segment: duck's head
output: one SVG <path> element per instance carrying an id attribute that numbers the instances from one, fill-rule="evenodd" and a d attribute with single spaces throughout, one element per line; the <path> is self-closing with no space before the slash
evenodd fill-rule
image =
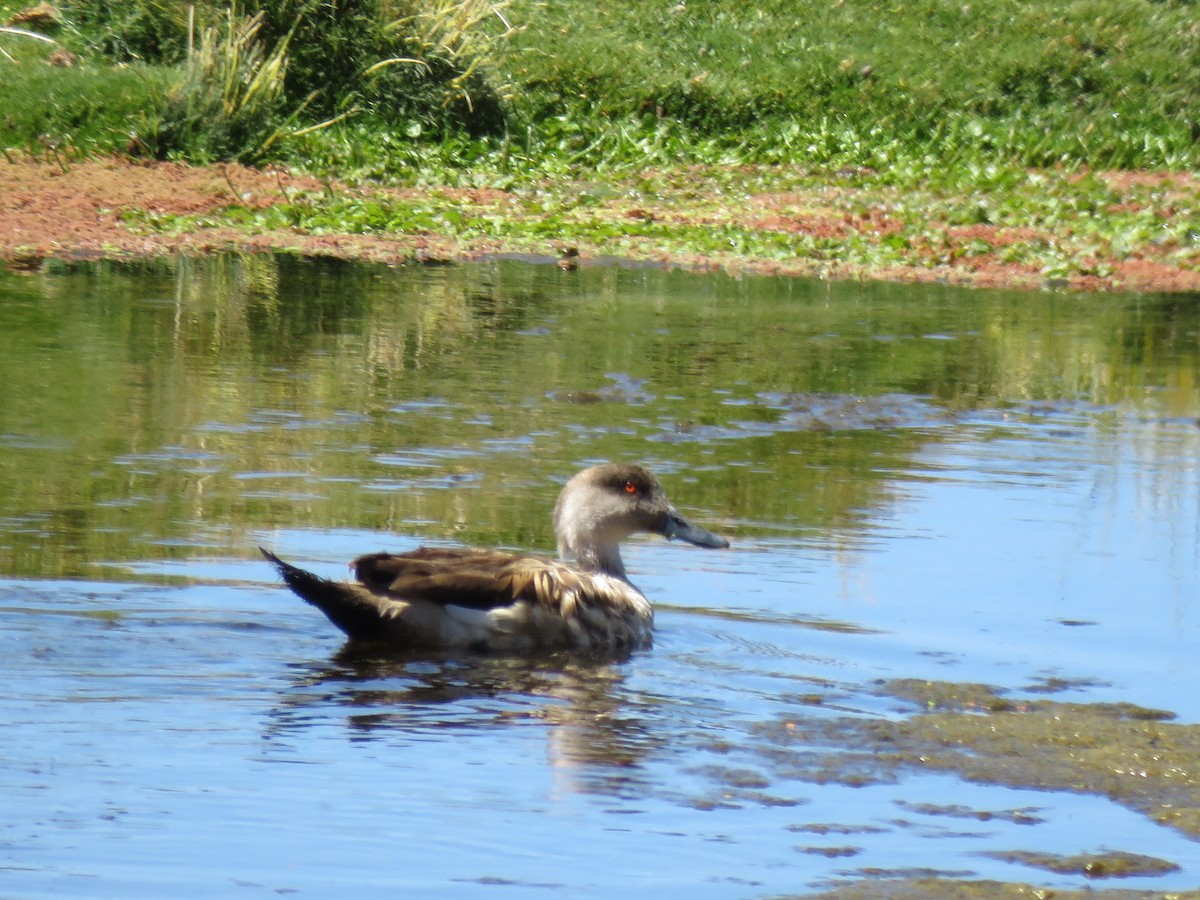
<path id="1" fill-rule="evenodd" d="M 631 533 L 644 532 L 660 534 L 670 539 L 677 538 L 701 547 L 728 548 L 728 541 L 688 522 L 671 504 L 657 478 L 645 468 L 636 465 L 602 464 L 584 470 L 573 477 L 563 488 L 554 511 L 554 523 L 560 557 L 574 560 L 582 567 L 623 577 L 625 573 L 618 544 Z"/>

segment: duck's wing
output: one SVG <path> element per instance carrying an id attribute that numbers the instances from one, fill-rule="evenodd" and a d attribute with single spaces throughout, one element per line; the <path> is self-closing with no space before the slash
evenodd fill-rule
<path id="1" fill-rule="evenodd" d="M 538 557 L 492 550 L 445 548 L 422 548 L 403 554 L 376 553 L 360 557 L 351 564 L 358 583 L 332 582 L 293 566 L 263 551 L 295 593 L 319 608 L 351 638 L 415 646 L 509 651 L 538 649 L 641 646 L 649 641 L 653 617 L 647 600 L 627 582 L 607 575 L 582 572 L 566 564 Z"/>
<path id="2" fill-rule="evenodd" d="M 359 582 L 373 593 L 396 600 L 412 602 L 418 601 L 484 611 L 507 607 L 522 600 L 543 605 L 553 605 L 554 599 L 553 584 L 559 584 L 560 590 L 577 590 L 581 585 L 580 574 L 569 567 L 538 557 L 501 551 L 471 548 L 422 548 L 402 554 L 376 553 L 359 557 L 350 564 Z"/>
<path id="3" fill-rule="evenodd" d="M 396 600 L 422 601 L 441 606 L 459 606 L 473 610 L 489 610 L 514 604 L 518 600 L 536 600 L 529 574 L 539 565 L 551 561 L 495 550 L 475 550 L 471 548 L 421 547 L 409 553 L 372 553 L 354 560 L 350 567 L 358 581 L 372 593 Z"/>
<path id="4" fill-rule="evenodd" d="M 526 649 L 531 647 L 628 648 L 645 645 L 650 639 L 654 614 L 646 598 L 626 580 L 602 573 L 586 572 L 565 563 L 536 556 L 472 548 L 423 548 L 404 554 L 369 554 L 351 563 L 359 582 L 375 595 L 405 606 L 405 618 L 414 623 L 438 618 L 430 614 L 431 609 L 442 612 L 441 623 L 453 623 L 475 634 L 468 645 L 491 649 Z"/>

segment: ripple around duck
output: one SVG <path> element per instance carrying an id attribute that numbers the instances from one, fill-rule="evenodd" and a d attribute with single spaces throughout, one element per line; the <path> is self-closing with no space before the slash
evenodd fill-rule
<path id="1" fill-rule="evenodd" d="M 953 412 L 925 398 L 904 394 L 885 394 L 870 396 L 830 394 L 786 394 L 762 393 L 757 396 L 767 406 L 780 412 L 780 424 L 790 429 L 836 431 L 870 429 L 925 428 L 953 424 L 959 419 Z"/>
<path id="2" fill-rule="evenodd" d="M 436 417 L 445 417 L 447 413 L 456 408 L 457 404 L 445 398 L 439 397 L 424 397 L 411 399 L 394 405 L 390 408 L 390 412 L 401 415 L 410 414 L 419 414 L 432 415 Z"/>
<path id="3" fill-rule="evenodd" d="M 44 451 L 49 452 L 71 450 L 75 443 L 65 439 L 54 438 L 43 435 L 37 435 L 14 433 L 0 434 L 0 448 L 7 449 Z"/>
<path id="4" fill-rule="evenodd" d="M 1116 417 L 1132 421 L 1152 421 L 1163 424 L 1176 420 L 1194 428 L 1194 420 L 1157 416 L 1134 410 L 1083 401 L 1027 401 L 994 407 L 957 408 L 929 398 L 906 394 L 855 395 L 814 393 L 796 394 L 761 392 L 753 398 L 730 398 L 722 404 L 732 409 L 754 409 L 759 411 L 755 418 L 715 423 L 662 418 L 653 423 L 649 440 L 672 443 L 702 443 L 767 436 L 790 432 L 924 431 L 966 427 L 977 429 L 1061 430 L 1053 436 L 1085 436 L 1083 429 Z"/>
<path id="5" fill-rule="evenodd" d="M 445 474 L 403 479 L 382 479 L 376 478 L 362 483 L 361 488 L 367 491 L 386 493 L 431 490 L 467 489 L 480 486 L 483 474 L 470 472 L 455 472 Z"/>
<path id="6" fill-rule="evenodd" d="M 221 471 L 233 457 L 229 454 L 184 447 L 165 447 L 153 452 L 120 455 L 112 458 L 112 464 L 137 468 L 174 468 L 189 472 L 204 471 Z"/>
<path id="7" fill-rule="evenodd" d="M 400 452 L 392 452 L 372 455 L 371 459 L 380 465 L 404 468 L 426 469 L 443 468 L 449 463 L 459 460 L 476 458 L 483 455 L 483 451 L 465 447 L 429 447 L 431 448 L 410 449 Z"/>

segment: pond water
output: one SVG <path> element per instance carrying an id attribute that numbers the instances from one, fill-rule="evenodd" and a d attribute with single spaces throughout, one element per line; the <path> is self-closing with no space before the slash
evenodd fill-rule
<path id="1" fill-rule="evenodd" d="M 397 269 L 269 257 L 221 257 L 136 265 L 86 264 L 0 278 L 0 723 L 0 883 L 5 897 L 346 896 L 349 891 L 467 897 L 509 886 L 511 896 L 755 897 L 813 893 L 863 879 L 922 877 L 1169 890 L 1200 888 L 1200 843 L 1155 817 L 1156 802 L 1045 775 L 1047 745 L 1029 743 L 1026 775 L 995 777 L 934 764 L 938 744 L 877 769 L 859 736 L 932 719 L 911 685 L 986 686 L 1018 711 L 966 710 L 982 724 L 1032 708 L 1083 714 L 1128 703 L 1138 721 L 1170 713 L 1181 730 L 1200 722 L 1200 455 L 1200 299 L 1186 296 L 1079 296 L 755 279 L 615 267 L 571 271 L 507 261 L 454 268 Z M 732 540 L 727 552 L 640 538 L 625 553 L 633 579 L 657 605 L 656 645 L 625 660 L 378 657 L 353 652 L 324 618 L 280 586 L 256 545 L 335 578 L 359 552 L 461 542 L 551 551 L 550 511 L 560 485 L 577 469 L 599 460 L 637 460 L 655 469 L 686 516 Z M 1165 863 L 1105 882 L 1082 870 L 1053 871 L 1032 857 L 1135 853 Z"/>

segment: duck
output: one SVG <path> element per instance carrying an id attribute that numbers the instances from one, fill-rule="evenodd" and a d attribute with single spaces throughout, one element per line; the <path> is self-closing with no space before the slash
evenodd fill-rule
<path id="1" fill-rule="evenodd" d="M 423 546 L 406 553 L 369 552 L 350 563 L 354 581 L 332 581 L 286 562 L 264 547 L 259 550 L 293 592 L 318 609 L 353 642 L 383 643 L 407 650 L 467 651 L 478 653 L 526 653 L 542 651 L 633 651 L 652 643 L 654 613 L 650 601 L 629 579 L 619 550 L 623 539 L 643 531 L 709 549 L 728 549 L 729 541 L 685 519 L 673 505 L 655 475 L 638 464 L 605 463 L 587 468 L 574 475 L 562 489 L 552 513 L 559 558 L 495 549 Z"/>

